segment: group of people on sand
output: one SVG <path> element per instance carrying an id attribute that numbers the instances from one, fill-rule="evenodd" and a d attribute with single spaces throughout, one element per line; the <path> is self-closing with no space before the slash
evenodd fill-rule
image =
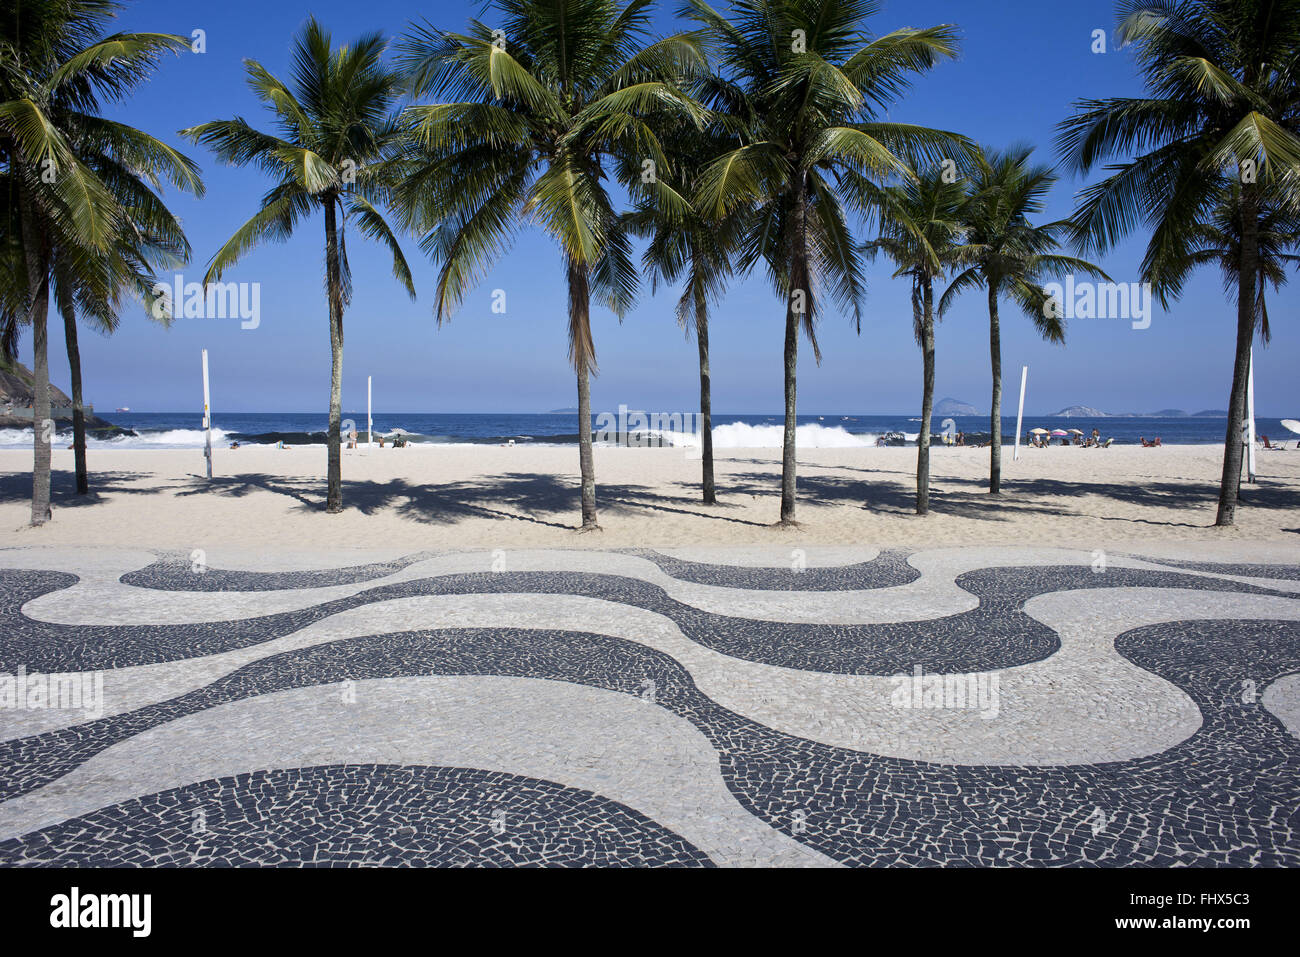
<path id="1" fill-rule="evenodd" d="M 1087 435 L 1077 431 L 1071 436 L 1059 436 L 1061 446 L 1074 446 L 1087 448 L 1096 447 L 1104 447 L 1110 442 L 1103 443 L 1099 429 L 1095 428 Z M 1045 448 L 1051 446 L 1053 436 L 1049 434 L 1039 434 L 1030 431 L 1026 436 L 1028 445 L 1038 448 Z"/>
<path id="2" fill-rule="evenodd" d="M 358 433 L 354 428 L 348 432 L 346 449 L 354 449 L 358 448 Z M 391 444 L 393 448 L 403 448 L 407 446 L 408 440 L 401 434 L 399 433 L 393 436 Z M 384 435 L 380 434 L 376 434 L 380 448 L 386 448 L 386 440 Z"/>

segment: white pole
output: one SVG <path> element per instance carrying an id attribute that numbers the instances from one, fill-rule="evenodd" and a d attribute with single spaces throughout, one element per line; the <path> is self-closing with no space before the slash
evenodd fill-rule
<path id="1" fill-rule="evenodd" d="M 1022 379 L 1020 389 L 1017 423 L 1013 457 L 1013 461 L 1018 461 L 1020 439 L 1022 431 L 1023 421 L 1023 412 L 1027 381 L 1027 374 L 1028 368 L 1027 365 L 1022 367 Z"/>
<path id="2" fill-rule="evenodd" d="M 209 375 L 208 352 L 204 349 L 202 355 L 203 389 L 204 395 L 203 418 L 203 427 L 205 431 L 205 446 L 206 474 L 208 479 L 212 479 L 212 450 Z"/>
<path id="3" fill-rule="evenodd" d="M 1247 419 L 1247 467 L 1248 481 L 1256 482 L 1256 454 L 1255 443 L 1256 433 L 1254 393 L 1253 358 L 1253 347 L 1251 348 L 1248 370 Z"/>
<path id="4" fill-rule="evenodd" d="M 372 376 L 368 376 L 367 395 L 367 424 L 368 446 L 373 446 L 373 429 L 372 406 Z"/>

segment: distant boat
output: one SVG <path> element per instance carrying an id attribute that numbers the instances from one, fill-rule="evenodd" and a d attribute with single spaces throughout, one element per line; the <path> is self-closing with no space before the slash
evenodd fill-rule
<path id="1" fill-rule="evenodd" d="M 120 413 L 126 413 L 132 410 L 128 407 L 121 407 L 116 409 L 115 408 L 115 412 Z"/>

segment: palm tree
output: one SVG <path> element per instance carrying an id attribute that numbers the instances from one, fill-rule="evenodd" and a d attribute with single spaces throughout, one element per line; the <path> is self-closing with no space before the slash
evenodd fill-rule
<path id="1" fill-rule="evenodd" d="M 860 248 L 851 238 L 846 209 L 869 213 L 878 205 L 882 180 L 913 175 L 899 153 L 910 150 L 935 163 L 961 149 L 961 137 L 878 117 L 908 87 L 911 77 L 956 54 L 956 34 L 952 26 L 900 30 L 869 40 L 862 22 L 878 5 L 868 0 L 734 0 L 729 20 L 701 0 L 691 0 L 687 13 L 700 23 L 720 52 L 724 88 L 733 101 L 743 102 L 750 121 L 743 144 L 719 157 L 702 173 L 695 204 L 702 215 L 715 219 L 748 209 L 756 222 L 737 265 L 745 270 L 762 261 L 785 308 L 784 371 L 784 424 L 780 526 L 795 525 L 797 345 L 801 329 L 821 361 L 815 333 L 823 289 L 860 324 L 864 289 Z"/>
<path id="2" fill-rule="evenodd" d="M 77 143 L 93 137 L 97 152 L 148 178 L 164 177 L 180 188 L 201 192 L 196 169 L 176 151 L 138 130 L 98 117 L 101 101 L 119 100 L 151 74 L 163 53 L 189 48 L 184 37 L 152 33 L 104 33 L 121 6 L 108 0 L 52 0 L 46 3 L 16 8 L 0 22 L 0 157 L 10 178 L 10 196 L 20 224 L 26 291 L 26 322 L 33 330 L 34 415 L 33 526 L 42 524 L 50 518 L 50 408 L 47 323 L 52 272 L 59 249 L 66 265 L 92 270 L 94 257 L 107 254 L 123 226 L 126 214 L 112 190 L 78 153 Z"/>
<path id="3" fill-rule="evenodd" d="M 16 203 L 16 187 L 11 176 L 4 174 L 0 190 L 5 200 L 0 206 L 0 370 L 8 371 L 18 362 L 18 345 L 21 326 L 27 317 L 27 300 L 25 258 L 22 241 L 21 226 Z"/>
<path id="4" fill-rule="evenodd" d="M 929 509 L 929 470 L 935 372 L 935 317 L 934 284 L 959 262 L 968 197 L 965 182 L 940 167 L 921 174 L 917 180 L 889 188 L 881 210 L 881 236 L 867 247 L 869 253 L 884 252 L 896 265 L 895 278 L 908 277 L 912 283 L 911 296 L 914 335 L 923 357 L 923 399 L 917 463 L 916 514 L 925 516 Z"/>
<path id="5" fill-rule="evenodd" d="M 702 501 L 706 504 L 717 504 L 713 457 L 708 315 L 710 302 L 718 303 L 733 272 L 735 259 L 752 225 L 742 210 L 716 219 L 700 214 L 694 207 L 673 203 L 661 204 L 648 196 L 627 218 L 633 233 L 650 238 L 642 262 L 652 278 L 652 293 L 660 282 L 673 283 L 684 280 L 675 312 L 679 326 L 696 336 L 699 362 L 702 470 Z M 669 155 L 676 158 L 669 184 L 674 196 L 693 196 L 698 186 L 699 173 L 715 158 L 735 146 L 736 119 L 727 115 L 716 78 L 705 78 L 695 85 L 691 93 L 711 110 L 712 123 L 702 132 L 686 122 L 674 125 L 664 139 Z"/>
<path id="6" fill-rule="evenodd" d="M 155 285 L 164 270 L 180 268 L 189 258 L 190 248 L 179 223 L 147 183 L 109 157 L 95 157 L 93 166 L 119 197 L 123 209 L 122 228 L 105 254 L 88 259 L 77 250 L 55 249 L 52 263 L 53 299 L 62 317 L 70 371 L 76 494 L 85 496 L 89 492 L 85 420 L 77 317 L 90 322 L 97 331 L 108 336 L 118 329 L 124 297 L 129 293 L 142 302 L 146 315 L 170 323 L 171 315 L 156 305 Z"/>
<path id="7" fill-rule="evenodd" d="M 990 423 L 990 494 L 1001 493 L 1001 404 L 1002 386 L 999 302 L 1004 296 L 1020 307 L 1044 339 L 1061 344 L 1066 329 L 1043 284 L 1047 279 L 1080 272 L 1109 279 L 1099 267 L 1082 259 L 1054 253 L 1071 228 L 1066 220 L 1036 226 L 1029 220 L 1044 210 L 1044 198 L 1058 178 L 1046 165 L 1030 165 L 1032 147 L 1016 146 L 1004 152 L 984 151 L 977 158 L 966 209 L 966 243 L 960 254 L 965 268 L 954 277 L 940 300 L 939 315 L 945 315 L 961 292 L 978 287 L 987 292 L 992 380 Z"/>
<path id="8" fill-rule="evenodd" d="M 394 276 L 414 299 L 415 290 L 410 270 L 397 239 L 377 207 L 390 195 L 387 160 L 401 147 L 404 135 L 393 110 L 400 91 L 398 78 L 383 65 L 386 41 L 380 33 L 369 33 L 338 49 L 332 47 L 331 34 L 313 17 L 301 29 L 293 43 L 292 85 L 283 82 L 255 60 L 245 60 L 248 85 L 275 116 L 276 133 L 258 131 L 241 118 L 209 122 L 181 132 L 212 149 L 224 163 L 256 166 L 276 179 L 257 212 L 212 256 L 204 284 L 215 282 L 247 252 L 264 240 L 286 241 L 305 217 L 319 208 L 325 221 L 326 277 L 332 362 L 327 449 L 327 513 L 342 511 L 341 452 L 341 397 L 344 309 L 351 299 L 352 283 L 345 242 L 345 226 L 350 217 L 364 236 L 386 245 L 392 256 Z"/>
<path id="9" fill-rule="evenodd" d="M 1300 255 L 1287 251 L 1300 249 L 1300 210 L 1266 202 L 1259 209 L 1257 236 L 1257 266 L 1255 308 L 1256 322 L 1261 342 L 1267 345 L 1272 338 L 1266 303 L 1266 292 L 1269 285 L 1277 292 L 1288 281 L 1287 266 L 1300 266 Z M 1197 224 L 1193 231 L 1195 236 L 1186 255 L 1186 270 L 1202 265 L 1216 265 L 1221 272 L 1225 294 L 1231 298 L 1239 294 L 1242 244 L 1242 186 L 1234 180 L 1227 187 L 1205 222 Z M 1171 268 L 1179 268 L 1171 262 Z"/>
<path id="10" fill-rule="evenodd" d="M 638 280 L 626 221 L 618 215 L 606 179 L 650 160 L 662 175 L 673 168 L 651 123 L 666 113 L 698 118 L 699 108 L 675 86 L 678 78 L 701 62 L 695 40 L 682 34 L 647 43 L 648 0 L 622 4 L 611 0 L 495 0 L 496 30 L 475 19 L 465 34 L 445 33 L 427 24 L 413 28 L 401 57 L 415 95 L 450 101 L 411 107 L 407 114 L 420 150 L 411 158 L 400 194 L 410 226 L 424 234 L 421 245 L 439 268 L 434 309 L 439 322 L 448 319 L 525 221 L 537 222 L 559 247 L 568 287 L 568 355 L 577 376 L 582 531 L 598 529 L 591 431 L 590 376 L 597 367 L 589 315 L 592 295 L 621 317 L 633 301 Z M 672 191 L 667 174 L 642 180 L 619 175 L 634 198 L 650 194 L 663 206 L 685 207 L 686 200 Z"/>
<path id="11" fill-rule="evenodd" d="M 1118 5 L 1118 40 L 1133 47 L 1149 96 L 1078 100 L 1075 115 L 1060 125 L 1059 147 L 1074 169 L 1082 174 L 1117 154 L 1126 161 L 1105 168 L 1111 175 L 1084 190 L 1074 218 L 1077 243 L 1084 249 L 1108 249 L 1142 221 L 1152 230 L 1141 269 L 1164 307 L 1181 293 L 1189 250 L 1199 241 L 1197 227 L 1221 199 L 1225 174 L 1241 183 L 1239 265 L 1236 269 L 1237 336 L 1216 525 L 1233 525 L 1239 488 L 1250 351 L 1257 320 L 1261 220 L 1269 203 L 1294 210 L 1300 185 L 1300 0 L 1196 0 L 1127 2 Z"/>

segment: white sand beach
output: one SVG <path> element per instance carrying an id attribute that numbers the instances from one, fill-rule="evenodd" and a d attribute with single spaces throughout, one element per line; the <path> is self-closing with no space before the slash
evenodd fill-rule
<path id="1" fill-rule="evenodd" d="M 28 528 L 31 452 L 0 451 L 0 540 L 5 545 L 131 545 L 188 548 L 225 545 L 303 550 L 350 548 L 380 549 L 805 544 L 935 547 L 971 545 L 1036 544 L 1080 548 L 1110 548 L 1166 542 L 1253 542 L 1300 546 L 1300 450 L 1259 452 L 1257 485 L 1245 484 L 1235 528 L 1213 529 L 1222 448 L 1205 446 L 1022 449 L 1018 463 L 1004 455 L 1004 493 L 996 500 L 987 494 L 988 449 L 936 448 L 932 457 L 932 514 L 923 518 L 913 515 L 916 448 L 812 449 L 799 453 L 799 529 L 774 529 L 779 503 L 780 449 L 727 450 L 716 459 L 720 505 L 706 508 L 698 501 L 699 461 L 681 449 L 595 449 L 601 533 L 578 535 L 578 455 L 573 447 L 426 446 L 366 448 L 344 452 L 344 514 L 325 515 L 325 451 L 322 447 L 217 449 L 213 481 L 204 480 L 201 450 L 89 450 L 92 496 L 79 500 L 72 493 L 72 451 L 54 451 L 54 520 L 43 528 Z"/>

